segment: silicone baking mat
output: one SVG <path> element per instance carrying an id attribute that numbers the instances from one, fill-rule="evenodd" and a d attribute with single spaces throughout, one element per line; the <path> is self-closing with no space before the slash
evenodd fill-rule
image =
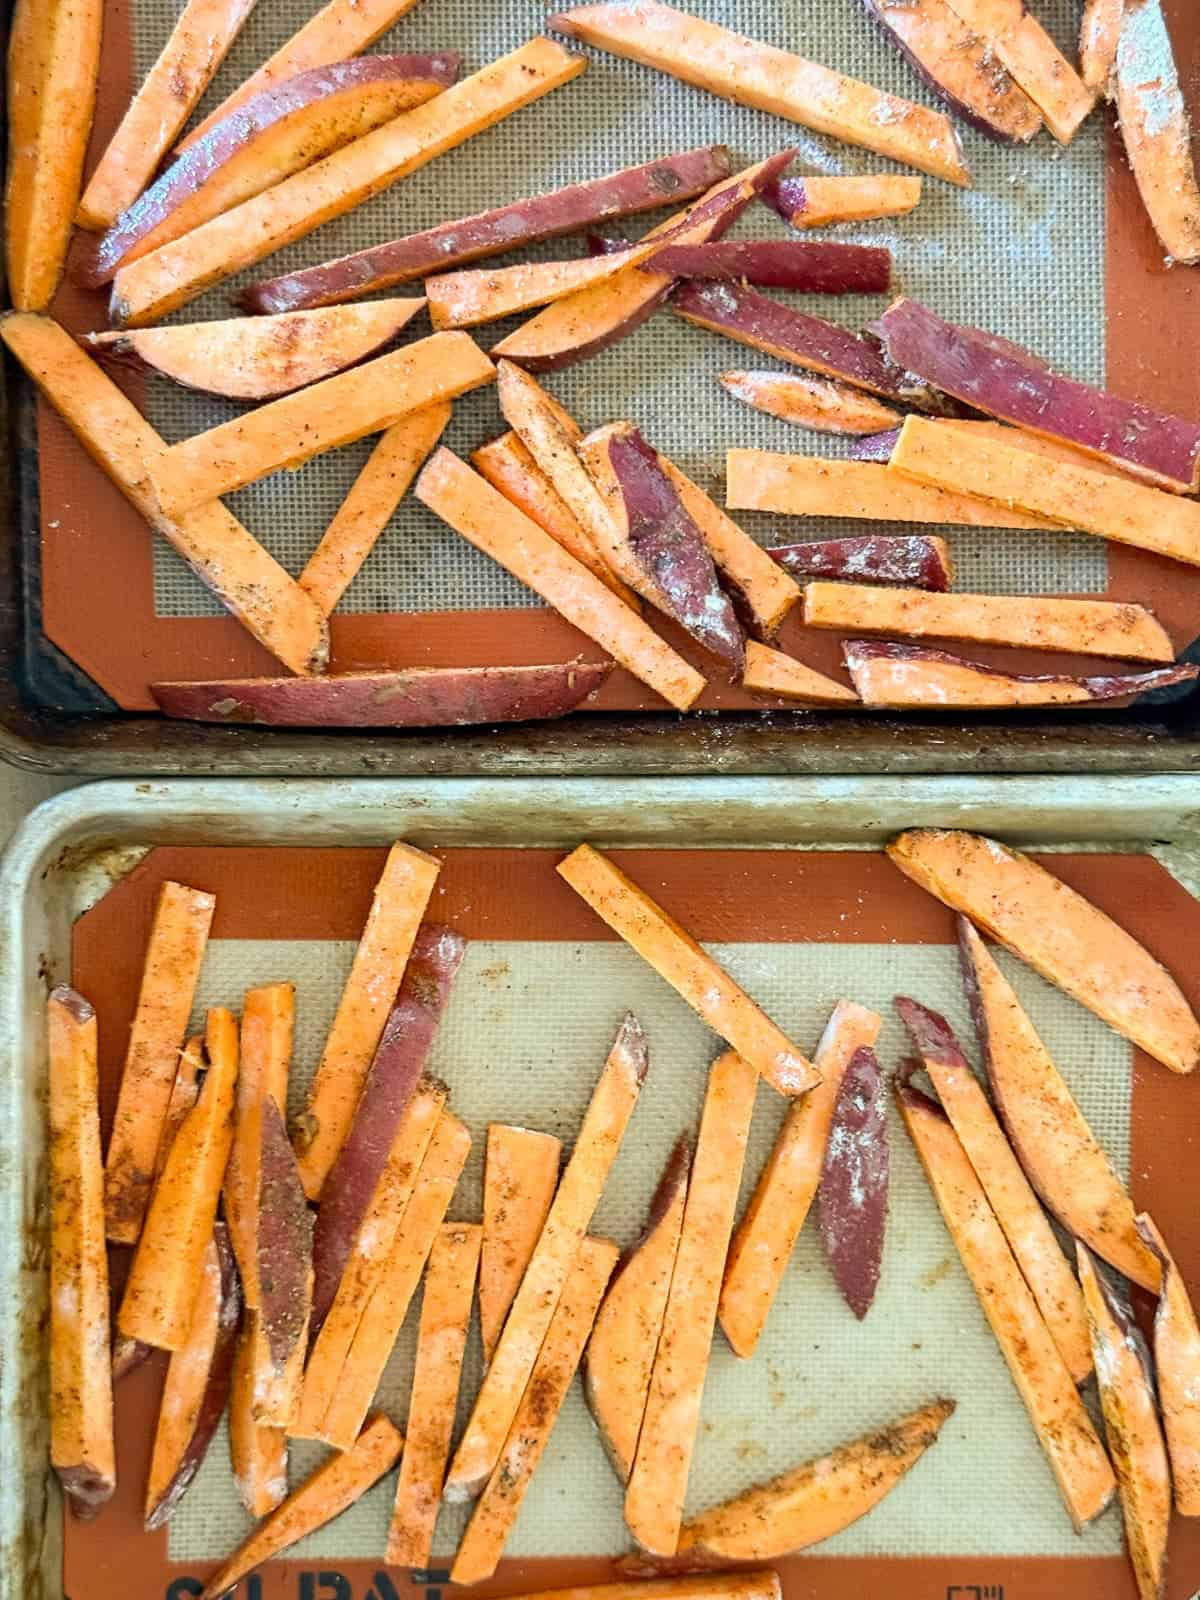
<path id="1" fill-rule="evenodd" d="M 1200 410 L 1200 380 L 1188 352 L 1200 339 L 1194 273 L 1164 267 L 1116 144 L 1096 115 L 1066 150 L 1044 133 L 1030 147 L 1008 148 L 961 130 L 977 186 L 966 192 L 927 178 L 920 208 L 897 222 L 843 230 L 846 237 L 891 246 L 899 287 L 948 315 L 1025 341 L 1062 369 L 1186 413 Z M 174 321 L 229 315 L 229 291 L 242 283 L 496 204 L 704 142 L 727 142 L 741 165 L 795 142 L 801 170 L 843 173 L 878 170 L 888 163 L 612 57 L 595 52 L 584 76 L 176 314 Z M 143 525 L 44 405 L 39 408 L 44 623 L 47 635 L 126 709 L 152 709 L 149 681 L 278 671 L 176 556 Z M 564 660 L 596 647 L 412 499 L 405 500 L 333 618 L 334 669 Z M 780 365 L 663 313 L 604 355 L 550 379 L 550 386 L 586 427 L 625 416 L 722 500 L 724 451 L 733 444 L 836 455 L 837 442 L 760 415 L 732 400 L 715 381 L 725 367 Z M 1104 593 L 1153 605 L 1181 648 L 1196 634 L 1200 573 L 1081 535 L 951 530 L 961 588 L 1000 592 Z M 786 13 L 766 0 L 699 0 L 695 10 L 925 103 L 932 97 L 855 0 L 818 0 Z M 240 491 L 229 504 L 292 572 L 299 572 L 368 454 L 367 440 Z M 466 73 L 539 31 L 546 15 L 538 0 L 426 0 L 383 39 L 377 49 L 460 48 Z M 94 159 L 177 15 L 174 0 L 125 0 L 109 7 Z M 206 101 L 211 107 L 315 9 L 311 0 L 261 0 Z M 231 405 L 153 379 L 132 389 L 158 428 L 173 441 L 234 415 Z M 481 391 L 459 403 L 446 441 L 464 454 L 502 428 L 493 391 Z M 766 544 L 847 531 L 844 521 L 797 522 L 752 513 L 745 527 Z M 840 675 L 838 640 L 788 624 L 782 644 L 813 665 Z M 887 298 L 789 297 L 855 327 L 880 312 Z M 661 702 L 619 671 L 594 703 L 596 709 L 662 709 Z M 1200 24 L 1187 0 L 1168 5 L 1183 68 L 1200 65 Z M 65 288 L 57 311 L 73 329 L 104 326 L 105 298 Z M 1040 0 L 1034 9 L 1072 55 L 1081 0 Z M 739 233 L 787 235 L 786 226 L 760 205 L 739 222 Z M 702 706 L 755 704 L 715 676 Z M 706 661 L 667 623 L 662 631 L 703 669 Z M 979 657 L 1021 666 L 1022 653 L 979 651 Z M 572 255 L 579 241 L 546 244 L 544 255 Z M 478 329 L 486 347 L 510 325 Z"/>
<path id="2" fill-rule="evenodd" d="M 1131 1594 L 1115 1510 L 1079 1539 L 1072 1533 L 1043 1457 L 902 1129 L 893 1115 L 890 1217 L 879 1300 L 859 1325 L 835 1292 L 810 1218 L 754 1359 L 739 1363 L 717 1334 L 688 1502 L 695 1511 L 945 1392 L 959 1403 L 938 1444 L 876 1511 L 815 1551 L 782 1563 L 789 1599 L 885 1594 L 907 1600 L 965 1594 L 1122 1600 Z M 448 850 L 429 916 L 458 928 L 470 943 L 432 1058 L 475 1142 L 450 1215 L 478 1217 L 481 1150 L 488 1121 L 513 1120 L 572 1139 L 621 1012 L 632 1007 L 648 1029 L 651 1071 L 593 1227 L 627 1245 L 638 1236 L 651 1190 L 677 1132 L 695 1123 L 716 1038 L 556 877 L 557 851 Z M 879 1056 L 889 1071 L 907 1052 L 890 1000 L 905 991 L 946 1012 L 968 1046 L 974 1044 L 956 971 L 952 917 L 875 852 L 626 850 L 613 856 L 708 944 L 791 1034 L 811 1047 L 837 997 L 856 998 L 884 1016 Z M 167 876 L 215 891 L 218 906 L 197 1002 L 237 1005 L 246 985 L 289 977 L 299 985 L 293 1104 L 316 1061 L 384 855 L 375 849 L 158 849 L 75 926 L 72 980 L 100 1006 L 104 1116 L 111 1113 L 155 890 Z M 1186 1182 L 1188 1129 L 1200 1109 L 1200 1083 L 1170 1076 L 1016 962 L 1001 960 L 1138 1201 L 1156 1214 L 1190 1280 L 1200 1277 L 1200 1227 Z M 210 1561 L 235 1546 L 249 1525 L 235 1498 L 223 1430 L 167 1532 L 143 1534 L 139 1509 L 162 1371 L 155 1363 L 118 1388 L 119 1494 L 95 1524 L 67 1521 L 65 1591 L 75 1600 L 121 1593 L 194 1595 Z M 627 1546 L 620 1492 L 575 1383 L 490 1593 L 605 1577 Z M 262 1575 L 261 1596 L 363 1600 L 409 1592 L 410 1574 L 383 1566 L 392 1477 Z M 1171 962 L 1193 1002 L 1200 1001 L 1200 962 L 1187 942 L 1164 934 L 1195 923 L 1195 900 L 1147 856 L 1054 855 L 1051 866 Z M 386 1374 L 379 1402 L 404 1426 L 416 1305 Z M 755 1180 L 783 1112 L 783 1101 L 760 1088 L 742 1198 Z M 1200 1531 L 1188 1524 L 1176 1535 L 1170 1600 L 1192 1595 L 1200 1568 Z M 434 1563 L 448 1566 L 462 1514 L 448 1509 L 440 1520 Z M 480 1375 L 477 1328 L 472 1328 L 459 1424 Z M 293 1446 L 293 1484 L 321 1458 L 320 1446 Z"/>

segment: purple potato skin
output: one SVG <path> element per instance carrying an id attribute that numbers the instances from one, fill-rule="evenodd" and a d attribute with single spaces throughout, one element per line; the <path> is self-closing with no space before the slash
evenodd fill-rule
<path id="1" fill-rule="evenodd" d="M 871 1306 L 878 1285 L 887 1219 L 889 1156 L 885 1086 L 874 1050 L 864 1047 L 856 1051 L 847 1067 L 837 1098 L 818 1191 L 819 1218 L 823 1242 L 835 1280 L 855 1316 L 861 1321 Z"/>
<path id="2" fill-rule="evenodd" d="M 971 1072 L 971 1068 L 946 1018 L 909 997 L 897 996 L 894 1002 L 897 1011 L 912 1039 L 915 1048 L 922 1061 L 931 1061 L 949 1068 Z"/>
<path id="3" fill-rule="evenodd" d="M 218 1221 L 213 1230 L 220 1265 L 221 1281 L 221 1300 L 216 1341 L 203 1400 L 197 1417 L 193 1435 L 172 1479 L 156 1506 L 152 1508 L 145 1520 L 146 1531 L 153 1531 L 163 1526 L 175 1512 L 203 1461 L 213 1435 L 225 1410 L 232 1382 L 237 1332 L 241 1313 L 242 1298 L 235 1260 L 225 1223 Z"/>
<path id="4" fill-rule="evenodd" d="M 807 205 L 807 194 L 803 177 L 780 177 L 763 189 L 759 198 L 784 220 L 790 222 L 803 213 Z"/>
<path id="5" fill-rule="evenodd" d="M 854 440 L 850 446 L 848 454 L 851 459 L 885 464 L 889 461 L 901 431 L 897 428 L 864 436 Z"/>
<path id="6" fill-rule="evenodd" d="M 304 1334 L 309 1320 L 312 1292 L 313 1214 L 309 1209 L 282 1112 L 272 1098 L 263 1102 L 257 1237 L 258 1245 L 259 1317 L 274 1367 L 282 1372 Z"/>
<path id="7" fill-rule="evenodd" d="M 586 240 L 588 256 L 595 257 L 613 254 L 629 248 L 630 241 L 622 237 L 606 235 L 593 231 L 586 234 Z"/>
<path id="8" fill-rule="evenodd" d="M 1065 684 L 1084 686 L 1089 700 L 1098 702 L 1116 700 L 1193 680 L 1200 674 L 1200 667 L 1184 664 L 1131 674 L 1104 674 L 1080 677 L 1061 673 L 1039 674 L 1021 674 L 1009 673 L 940 650 L 882 640 L 843 640 L 843 658 L 853 680 L 856 667 L 872 659 L 887 659 L 945 664 L 978 672 L 982 678 L 995 682 Z"/>
<path id="9" fill-rule="evenodd" d="M 596 691 L 610 673 L 612 664 L 575 662 L 525 667 L 432 668 L 311 678 L 270 678 L 191 683 L 162 683 L 151 686 L 161 710 L 168 716 L 199 721 L 301 727 L 447 727 L 547 719 L 567 714 Z"/>
<path id="10" fill-rule="evenodd" d="M 869 535 L 796 544 L 769 549 L 768 553 L 796 579 L 851 579 L 862 582 L 920 588 L 931 592 L 946 592 L 950 585 L 950 575 L 939 549 L 930 538 L 918 535 L 906 536 Z"/>
<path id="11" fill-rule="evenodd" d="M 657 583 L 671 607 L 671 614 L 696 641 L 727 662 L 734 674 L 740 676 L 745 666 L 745 637 L 729 597 L 722 590 L 708 546 L 661 467 L 656 453 L 635 428 L 611 433 L 605 445 L 608 462 L 620 493 L 630 544 L 641 567 Z"/>
<path id="12" fill-rule="evenodd" d="M 397 1129 L 419 1081 L 466 948 L 466 941 L 449 927 L 427 924 L 420 927 L 399 991 L 363 1087 L 351 1129 L 323 1186 L 313 1241 L 314 1276 L 311 1331 L 314 1338 L 332 1303 L 358 1227 L 370 1202 Z"/>
<path id="13" fill-rule="evenodd" d="M 269 88 L 229 114 L 165 170 L 99 239 L 75 277 L 84 287 L 97 288 L 111 281 L 128 251 L 225 164 L 274 124 L 324 99 L 375 84 L 411 78 L 430 78 L 445 87 L 457 81 L 462 56 L 454 50 L 432 53 L 365 56 L 310 69 Z"/>
<path id="14" fill-rule="evenodd" d="M 732 173 L 732 162 L 726 146 L 702 147 L 434 227 L 419 233 L 249 286 L 239 297 L 239 304 L 253 314 L 313 308 L 359 298 L 365 294 L 492 255 L 573 232 L 604 219 L 633 215 L 696 197 Z"/>
<path id="15" fill-rule="evenodd" d="M 1165 414 L 1048 370 L 1040 359 L 995 336 L 949 323 L 915 300 L 904 298 L 896 301 L 871 329 L 892 361 L 978 411 L 1077 446 L 1129 470 L 1190 491 L 1200 478 L 1200 423 Z"/>
<path id="16" fill-rule="evenodd" d="M 731 280 L 767 287 L 822 294 L 874 294 L 888 292 L 891 279 L 891 256 L 888 249 L 850 244 L 785 240 L 766 240 L 668 246 L 638 268 L 645 272 L 669 272 L 684 279 Z"/>

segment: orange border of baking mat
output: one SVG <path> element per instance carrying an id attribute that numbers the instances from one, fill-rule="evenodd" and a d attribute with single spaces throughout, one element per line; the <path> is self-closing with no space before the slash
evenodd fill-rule
<path id="1" fill-rule="evenodd" d="M 97 1004 L 100 1018 L 100 1065 L 105 1126 L 111 1119 L 124 1046 L 135 1005 L 144 941 L 156 888 L 168 876 L 216 893 L 214 939 L 354 939 L 360 932 L 385 852 L 376 849 L 223 848 L 159 848 L 74 926 L 71 980 Z M 951 944 L 955 938 L 954 917 L 875 852 L 624 850 L 611 855 L 702 940 L 735 941 Z M 1009 1600 L 1132 1600 L 1134 1583 L 1121 1557 L 825 1557 L 815 1554 L 777 1562 L 789 1600 L 944 1600 L 970 1600 L 973 1586 L 1000 1586 Z M 200 1572 L 167 1559 L 167 1532 L 144 1533 L 140 1510 L 163 1367 L 158 1357 L 122 1382 L 117 1392 L 119 1489 L 95 1523 L 65 1522 L 65 1592 L 74 1600 L 125 1595 L 183 1600 L 200 1592 Z M 553 871 L 561 850 L 447 850 L 430 913 L 473 939 L 612 940 L 611 935 Z M 1195 1170 L 1195 1130 L 1200 1127 L 1200 1074 L 1182 1080 L 1137 1052 L 1134 1067 L 1131 1142 L 1132 1190 L 1139 1204 L 1152 1209 L 1190 1283 L 1200 1283 L 1200 1219 L 1186 1175 Z M 1155 954 L 1169 960 L 1191 1003 L 1200 1010 L 1200 941 L 1179 936 L 1200 920 L 1198 903 L 1149 856 L 1078 854 L 1037 858 L 1123 924 Z M 608 1580 L 616 1576 L 609 1558 L 533 1558 L 503 1562 L 494 1580 L 469 1592 L 482 1596 Z M 327 1563 L 283 1561 L 261 1568 L 261 1587 L 246 1600 L 347 1600 L 347 1589 L 319 1582 Z M 1166 1600 L 1187 1600 L 1200 1578 L 1200 1522 L 1176 1519 Z M 353 1600 L 389 1600 L 387 1581 L 402 1598 L 421 1580 L 371 1561 L 348 1561 L 338 1567 Z"/>

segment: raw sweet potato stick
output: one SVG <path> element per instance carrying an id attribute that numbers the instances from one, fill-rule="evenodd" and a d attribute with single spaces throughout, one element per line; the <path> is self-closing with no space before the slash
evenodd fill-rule
<path id="1" fill-rule="evenodd" d="M 1181 1516 L 1200 1517 L 1200 1326 L 1186 1285 L 1158 1229 L 1147 1213 L 1137 1216 L 1138 1234 L 1161 1261 L 1162 1282 L 1154 1324 L 1154 1356 L 1160 1408 L 1168 1447 L 1176 1510 Z"/>
<path id="2" fill-rule="evenodd" d="M 257 1275 L 259 1180 L 262 1138 L 261 1124 L 263 1103 L 270 1098 L 281 1112 L 286 1112 L 295 1005 L 295 985 L 286 981 L 247 991 L 243 1003 L 240 1038 L 240 1056 L 234 1115 L 234 1135 L 223 1186 L 223 1208 L 248 1310 L 258 1310 L 259 1300 Z"/>
<path id="3" fill-rule="evenodd" d="M 112 1384 L 108 1345 L 110 1315 L 98 1101 L 96 1013 L 90 1003 L 76 991 L 62 985 L 51 992 L 47 1005 L 50 1231 L 50 1459 L 74 1512 L 89 1518 L 111 1497 L 116 1485 Z"/>
<path id="4" fill-rule="evenodd" d="M 984 46 L 991 57 L 1002 65 L 1043 114 L 1048 128 L 1060 143 L 1069 143 L 1095 105 L 1095 98 L 1022 0 L 948 0 L 952 8 Z"/>
<path id="5" fill-rule="evenodd" d="M 447 1478 L 444 1497 L 452 1502 L 469 1499 L 481 1492 L 499 1458 L 563 1288 L 605 1184 L 648 1070 L 648 1057 L 644 1032 L 632 1013 L 623 1020 L 593 1095 L 540 1237 L 511 1308 Z"/>
<path id="6" fill-rule="evenodd" d="M 753 408 L 797 425 L 835 434 L 869 434 L 895 426 L 899 421 L 899 413 L 871 396 L 837 380 L 810 376 L 806 373 L 727 371 L 719 375 L 719 383 L 734 397 Z"/>
<path id="7" fill-rule="evenodd" d="M 620 1252 L 613 1241 L 588 1236 L 582 1241 L 499 1459 L 461 1541 L 451 1571 L 451 1582 L 465 1585 L 489 1579 L 495 1572 L 578 1366 L 605 1289 Z"/>
<path id="8" fill-rule="evenodd" d="M 1117 115 L 1126 153 L 1147 213 L 1170 263 L 1200 262 L 1200 190 L 1193 151 L 1191 126 L 1161 0 L 1124 0 L 1113 77 Z"/>
<path id="9" fill-rule="evenodd" d="M 200 1089 L 200 1074 L 204 1071 L 203 1048 L 203 1035 L 196 1035 L 188 1040 L 180 1054 L 164 1118 L 156 1155 L 153 1182 L 157 1181 L 175 1138 L 187 1114 L 195 1103 Z"/>
<path id="10" fill-rule="evenodd" d="M 659 242 L 653 238 L 604 256 L 516 264 L 506 267 L 471 269 L 428 277 L 425 282 L 432 326 L 436 329 L 467 328 L 516 314 L 586 290 L 612 276 L 649 260 L 659 250 Z"/>
<path id="11" fill-rule="evenodd" d="M 830 1269 L 847 1305 L 860 1321 L 874 1302 L 881 1271 L 887 1221 L 890 1168 L 886 1091 L 878 1060 L 871 1045 L 860 1045 L 849 1060 L 837 1091 L 817 1194 L 820 1231 Z"/>
<path id="12" fill-rule="evenodd" d="M 786 545 L 769 549 L 768 554 L 795 578 L 813 580 L 825 578 L 851 579 L 944 592 L 951 587 L 955 571 L 948 542 L 937 535 L 907 535 L 864 535 Z"/>
<path id="13" fill-rule="evenodd" d="M 753 640 L 747 640 L 746 663 L 741 685 L 747 692 L 809 706 L 832 705 L 843 707 L 858 703 L 853 690 L 807 666 L 793 657 Z"/>
<path id="14" fill-rule="evenodd" d="M 281 1429 L 293 1425 L 299 1409 L 303 1367 L 307 1346 L 313 1294 L 312 1238 L 313 1222 L 282 1114 L 273 1096 L 266 1097 L 257 1120 L 260 1132 L 257 1177 L 254 1275 L 258 1302 L 254 1310 L 254 1388 L 251 1408 L 256 1421 Z"/>
<path id="15" fill-rule="evenodd" d="M 905 214 L 913 210 L 921 199 L 923 181 L 920 177 L 886 174 L 838 177 L 807 174 L 802 176 L 782 178 L 763 194 L 763 199 L 796 228 L 804 229 L 851 221 L 864 221 Z"/>
<path id="16" fill-rule="evenodd" d="M 147 946 L 137 1008 L 131 1029 L 107 1156 L 105 1179 L 105 1205 L 108 1237 L 118 1243 L 135 1243 L 150 1199 L 151 1182 L 215 906 L 215 896 L 168 880 L 159 889 Z"/>
<path id="17" fill-rule="evenodd" d="M 480 1254 L 482 1229 L 476 1224 L 448 1223 L 441 1226 L 429 1257 L 425 1279 L 404 1451 L 396 1491 L 386 1553 L 388 1564 L 411 1568 L 428 1568 L 451 1440 Z"/>
<path id="18" fill-rule="evenodd" d="M 374 892 L 370 912 L 294 1136 L 306 1193 L 316 1200 L 353 1121 L 357 1101 L 406 966 L 441 865 L 437 859 L 401 842 L 392 846 Z"/>
<path id="19" fill-rule="evenodd" d="M 603 920 L 640 954 L 732 1048 L 738 1051 L 778 1092 L 790 1096 L 804 1093 L 821 1080 L 809 1061 L 736 983 L 667 912 L 662 909 L 619 868 L 595 848 L 584 843 L 558 864 L 557 871 Z"/>
<path id="20" fill-rule="evenodd" d="M 481 1338 L 485 1364 L 490 1362 L 511 1305 L 540 1236 L 558 1184 L 562 1149 L 561 1141 L 550 1134 L 494 1122 L 488 1126 L 484 1174 L 482 1246 L 479 1268 L 479 1307 Z"/>
<path id="21" fill-rule="evenodd" d="M 1111 76 L 1115 66 L 1125 0 L 1086 0 L 1080 27 L 1080 69 L 1083 80 L 1088 88 L 1099 94 L 1109 94 Z"/>
<path id="22" fill-rule="evenodd" d="M 767 1569 L 755 1571 L 719 1573 L 709 1575 L 682 1577 L 654 1577 L 592 1585 L 586 1585 L 514 1597 L 514 1600 L 781 1600 L 781 1585 L 777 1574 Z"/>
<path id="23" fill-rule="evenodd" d="M 254 1313 L 246 1313 L 237 1339 L 229 1399 L 228 1424 L 231 1469 L 239 1497 L 248 1514 L 257 1521 L 266 1516 L 286 1497 L 288 1487 L 287 1472 L 288 1451 L 286 1430 L 258 1423 L 253 1414 L 256 1330 Z"/>

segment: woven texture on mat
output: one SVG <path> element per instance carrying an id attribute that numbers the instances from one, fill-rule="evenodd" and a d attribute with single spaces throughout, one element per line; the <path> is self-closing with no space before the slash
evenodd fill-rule
<path id="1" fill-rule="evenodd" d="M 898 287 L 955 320 L 980 325 L 1030 345 L 1057 367 L 1091 382 L 1104 375 L 1104 215 L 1103 118 L 1093 117 L 1066 150 L 1044 133 L 1029 147 L 1005 148 L 960 127 L 976 186 L 967 192 L 927 177 L 918 211 L 894 222 L 834 230 L 840 237 L 892 247 Z M 843 174 L 895 169 L 885 161 L 616 58 L 591 51 L 583 76 L 179 312 L 172 321 L 228 316 L 231 287 L 431 226 L 436 223 L 703 143 L 727 142 L 740 166 L 793 143 L 800 146 L 798 169 Z M 721 390 L 715 378 L 722 369 L 783 365 L 662 313 L 604 355 L 550 379 L 550 386 L 586 428 L 627 416 L 691 475 L 723 497 L 724 454 L 731 445 L 841 455 L 838 442 L 751 411 Z M 537 605 L 530 592 L 409 498 L 403 505 L 341 604 L 349 612 L 448 611 Z M 695 11 L 927 105 L 933 97 L 854 0 L 815 0 L 784 10 L 766 0 L 696 0 Z M 951 530 L 960 588 L 992 592 L 1103 592 L 1106 566 L 1103 544 L 1084 535 Z M 291 571 L 300 571 L 369 452 L 369 440 L 242 490 L 229 504 Z M 468 72 L 541 31 L 546 11 L 532 0 L 428 0 L 386 34 L 376 49 L 458 48 Z M 311 0 L 261 0 L 205 103 L 211 107 L 315 10 Z M 150 386 L 150 418 L 175 441 L 238 414 L 238 407 L 155 380 Z M 174 552 L 156 540 L 156 610 L 163 616 L 215 615 L 221 610 Z M 445 442 L 465 454 L 502 428 L 492 391 L 460 401 Z M 177 14 L 175 0 L 135 0 L 138 70 L 150 65 Z M 889 297 L 784 296 L 803 308 L 857 328 L 880 314 Z M 764 543 L 850 532 L 857 526 L 837 519 L 781 525 L 781 519 L 754 513 L 741 520 Z M 1078 32 L 1079 0 L 1038 0 L 1037 13 L 1072 56 Z M 740 221 L 733 236 L 789 236 L 789 228 L 762 205 Z M 567 238 L 521 254 L 563 258 L 581 253 L 581 240 Z M 477 330 L 486 348 L 514 321 Z M 428 331 L 423 313 L 404 338 Z M 631 237 L 649 224 L 630 218 Z M 419 293 L 417 283 L 390 292 Z"/>
<path id="2" fill-rule="evenodd" d="M 890 1220 L 878 1301 L 860 1326 L 835 1290 L 810 1217 L 753 1361 L 738 1362 L 717 1334 L 690 1486 L 689 1507 L 694 1512 L 944 1393 L 960 1403 L 936 1447 L 870 1516 L 820 1547 L 822 1554 L 1104 1554 L 1120 1549 L 1119 1521 L 1110 1513 L 1080 1541 L 1072 1531 L 1040 1449 L 899 1122 L 893 1114 Z M 652 1058 L 647 1082 L 593 1225 L 626 1246 L 639 1236 L 650 1194 L 679 1130 L 696 1122 L 716 1038 L 629 948 L 611 942 L 478 942 L 470 945 L 431 1058 L 476 1141 L 450 1216 L 477 1219 L 486 1123 L 510 1120 L 573 1139 L 621 1013 L 632 1008 L 646 1026 Z M 834 1000 L 848 995 L 884 1016 L 879 1057 L 889 1071 L 908 1050 L 890 1002 L 896 993 L 912 993 L 947 1013 L 967 1047 L 974 1045 L 952 947 L 741 943 L 709 947 L 802 1045 L 814 1046 Z M 627 1549 L 619 1489 L 575 1383 L 507 1548 L 510 1555 L 610 1554 Z M 315 1062 L 354 950 L 351 943 L 219 941 L 209 946 L 197 1000 L 234 1004 L 246 985 L 290 977 L 299 985 L 293 1109 Z M 999 958 L 1113 1158 L 1123 1170 L 1128 1162 L 1130 1052 L 1123 1040 L 1002 953 Z M 172 1561 L 201 1560 L 235 1545 L 249 1525 L 235 1497 L 223 1433 L 169 1527 Z M 385 1547 L 392 1478 L 295 1550 L 307 1559 L 377 1557 Z M 419 1307 L 414 1303 L 386 1374 L 379 1402 L 404 1425 Z M 759 1092 L 742 1196 L 744 1204 L 783 1115 L 783 1101 L 764 1087 Z M 472 1328 L 459 1428 L 480 1379 L 479 1333 Z M 460 1507 L 442 1514 L 435 1551 L 448 1556 L 465 1521 Z M 322 1459 L 321 1446 L 295 1444 L 292 1482 Z"/>

